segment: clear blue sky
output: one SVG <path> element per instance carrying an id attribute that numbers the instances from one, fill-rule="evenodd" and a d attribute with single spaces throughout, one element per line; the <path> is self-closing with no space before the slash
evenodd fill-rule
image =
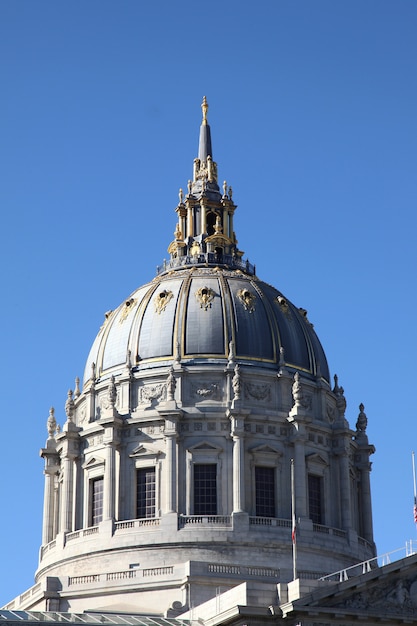
<path id="1" fill-rule="evenodd" d="M 413 491 L 411 452 L 417 446 L 416 367 L 417 345 L 416 315 L 417 81 L 417 3 L 413 0 L 260 0 L 255 3 L 230 0 L 142 2 L 138 0 L 1 0 L 0 5 L 0 177 L 2 298 L 0 396 L 2 400 L 0 510 L 0 606 L 32 585 L 41 537 L 43 465 L 37 451 L 45 444 L 48 408 L 55 405 L 58 422 L 63 423 L 67 390 L 83 372 L 86 357 L 106 311 L 114 308 L 140 285 L 152 279 L 173 237 L 179 186 L 185 189 L 197 151 L 201 96 L 207 95 L 214 151 L 221 178 L 233 186 L 237 209 L 235 225 L 239 246 L 256 265 L 259 277 L 277 286 L 295 305 L 306 308 L 326 351 L 332 374 L 337 373 L 348 400 L 347 416 L 354 429 L 360 401 L 365 404 L 370 441 L 376 445 L 372 475 L 375 533 L 379 554 L 399 547 L 417 536 L 412 517 Z"/>

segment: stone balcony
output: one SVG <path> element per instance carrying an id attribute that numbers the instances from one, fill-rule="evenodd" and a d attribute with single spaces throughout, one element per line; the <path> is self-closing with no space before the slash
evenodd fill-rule
<path id="1" fill-rule="evenodd" d="M 81 529 L 71 532 L 59 534 L 53 541 L 41 547 L 40 554 L 39 572 L 52 565 L 59 559 L 76 557 L 83 554 L 99 552 L 111 545 L 111 549 L 144 549 L 157 546 L 169 548 L 170 544 L 185 544 L 197 541 L 215 541 L 219 544 L 225 543 L 238 545 L 248 540 L 254 544 L 267 542 L 285 550 L 291 550 L 291 539 L 292 521 L 287 519 L 250 516 L 245 513 L 237 515 L 183 515 L 171 514 L 155 518 L 137 519 L 118 521 L 105 521 L 96 526 Z M 297 532 L 297 544 L 336 552 L 349 558 L 355 557 L 360 561 L 373 557 L 373 546 L 363 539 L 357 536 L 355 532 L 316 524 L 306 519 L 299 522 Z"/>

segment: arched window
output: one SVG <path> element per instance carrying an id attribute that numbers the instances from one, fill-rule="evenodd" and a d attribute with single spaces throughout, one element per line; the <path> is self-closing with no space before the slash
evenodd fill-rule
<path id="1" fill-rule="evenodd" d="M 207 215 L 207 219 L 206 223 L 207 233 L 209 235 L 213 235 L 215 232 L 216 214 L 210 211 Z"/>

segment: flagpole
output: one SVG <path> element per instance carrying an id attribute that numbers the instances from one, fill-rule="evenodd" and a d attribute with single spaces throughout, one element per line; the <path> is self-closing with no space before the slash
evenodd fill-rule
<path id="1" fill-rule="evenodd" d="M 296 535 L 296 524 L 295 501 L 295 488 L 294 465 L 294 459 L 291 459 L 291 494 L 292 516 L 292 543 L 293 565 L 293 580 L 297 580 L 297 558 Z"/>
<path id="2" fill-rule="evenodd" d="M 413 510 L 414 516 L 414 521 L 417 525 L 417 497 L 416 478 L 415 457 L 414 450 L 412 453 L 413 479 L 414 487 L 414 506 Z"/>

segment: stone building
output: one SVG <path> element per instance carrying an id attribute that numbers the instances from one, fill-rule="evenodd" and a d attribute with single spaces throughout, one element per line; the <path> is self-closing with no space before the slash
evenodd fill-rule
<path id="1" fill-rule="evenodd" d="M 385 614 L 415 620 L 417 601 L 417 576 L 414 556 L 381 572 L 375 558 L 370 487 L 370 456 L 375 451 L 366 434 L 367 420 L 362 404 L 354 430 L 346 420 L 344 391 L 335 375 L 332 381 L 324 352 L 305 310 L 296 306 L 277 289 L 258 278 L 254 267 L 238 248 L 234 224 L 235 205 L 231 187 L 219 184 L 204 98 L 198 153 L 186 194 L 180 189 L 174 238 L 168 248 L 169 256 L 151 282 L 135 290 L 116 310 L 108 312 L 88 355 L 83 382 L 68 392 L 65 423 L 60 430 L 52 408 L 47 423 L 48 438 L 41 454 L 46 464 L 42 543 L 35 585 L 5 607 L 3 619 L 12 621 L 16 611 L 42 612 L 51 620 L 70 612 L 74 623 L 85 610 L 111 623 L 115 614 L 165 615 L 177 624 L 199 619 L 208 624 L 319 623 L 349 623 L 366 614 L 369 623 Z"/>

